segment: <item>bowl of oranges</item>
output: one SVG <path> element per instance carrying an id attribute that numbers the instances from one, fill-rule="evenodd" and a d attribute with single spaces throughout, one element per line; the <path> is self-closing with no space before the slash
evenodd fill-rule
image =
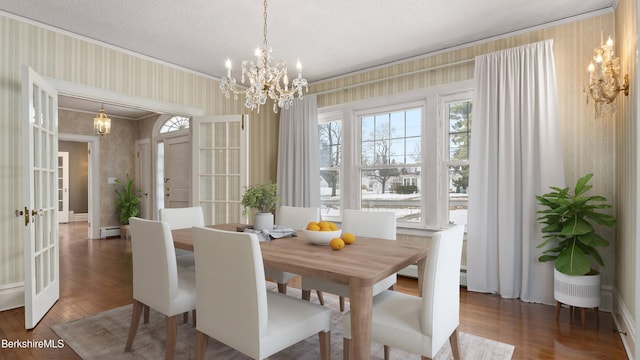
<path id="1" fill-rule="evenodd" d="M 337 226 L 333 222 L 323 221 L 318 222 L 309 222 L 306 229 L 303 229 L 304 236 L 312 243 L 316 245 L 329 245 L 332 239 L 337 238 L 341 238 L 342 230 L 337 228 Z"/>

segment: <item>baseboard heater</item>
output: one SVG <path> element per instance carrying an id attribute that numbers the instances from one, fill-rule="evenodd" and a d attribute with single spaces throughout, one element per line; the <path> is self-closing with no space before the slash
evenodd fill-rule
<path id="1" fill-rule="evenodd" d="M 120 236 L 120 227 L 118 226 L 108 226 L 106 227 L 101 227 L 100 230 L 100 238 L 105 238 L 109 237 Z"/>

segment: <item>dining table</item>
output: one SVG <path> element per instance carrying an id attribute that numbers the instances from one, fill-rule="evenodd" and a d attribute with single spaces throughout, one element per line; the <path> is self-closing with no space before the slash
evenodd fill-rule
<path id="1" fill-rule="evenodd" d="M 262 257 L 265 267 L 349 285 L 351 320 L 351 349 L 352 359 L 370 360 L 370 351 L 373 293 L 373 285 L 379 281 L 411 264 L 418 264 L 419 288 L 422 289 L 422 276 L 430 247 L 429 243 L 402 241 L 398 240 L 394 241 L 369 237 L 357 236 L 356 241 L 340 250 L 333 250 L 330 246 L 313 244 L 307 240 L 301 230 L 296 230 L 296 236 L 286 237 L 260 242 Z M 172 230 L 173 241 L 176 248 L 193 251 L 192 228 Z M 237 231 L 247 226 L 242 224 L 220 224 L 207 227 L 229 231 Z"/>

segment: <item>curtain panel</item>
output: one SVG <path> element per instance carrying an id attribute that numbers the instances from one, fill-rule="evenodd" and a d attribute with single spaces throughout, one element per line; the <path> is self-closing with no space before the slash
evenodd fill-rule
<path id="1" fill-rule="evenodd" d="M 547 192 L 550 186 L 565 187 L 558 110 L 555 67 L 551 39 L 479 56 L 475 60 L 475 90 L 473 104 L 473 124 L 471 132 L 470 177 L 467 255 L 468 290 L 498 294 L 505 298 L 519 298 L 525 301 L 553 304 L 553 264 L 537 262 L 541 250 L 536 248 L 542 237 L 536 218 L 537 204 L 535 196 Z"/>
<path id="2" fill-rule="evenodd" d="M 306 95 L 302 100 L 295 100 L 292 107 L 282 110 L 280 117 L 278 151 L 277 174 L 277 191 L 280 198 L 280 206 L 284 205 L 302 207 L 320 207 L 320 181 L 318 143 L 317 95 Z"/>

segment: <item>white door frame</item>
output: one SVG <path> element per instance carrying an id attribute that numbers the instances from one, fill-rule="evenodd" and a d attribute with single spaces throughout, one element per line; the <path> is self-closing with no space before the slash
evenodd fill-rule
<path id="1" fill-rule="evenodd" d="M 164 102 L 118 92 L 106 89 L 98 88 L 49 77 L 44 77 L 58 92 L 59 95 L 64 95 L 89 100 L 97 101 L 155 112 L 159 114 L 171 114 L 182 115 L 191 117 L 196 116 L 201 116 L 205 113 L 202 109 Z M 151 143 L 151 174 L 155 174 L 155 163 L 157 148 L 157 131 L 154 125 Z M 90 238 L 99 238 L 100 219 L 98 216 L 93 232 L 98 231 L 97 235 L 91 234 Z M 96 199 L 94 206 L 100 206 L 99 201 L 100 195 L 99 191 L 95 191 Z M 95 180 L 99 184 L 101 180 L 99 176 L 99 169 L 96 173 Z M 154 180 L 152 190 L 155 191 L 155 182 Z M 153 214 L 154 218 L 157 218 L 157 214 Z M 99 160 L 99 156 L 95 157 Z"/>
<path id="2" fill-rule="evenodd" d="M 136 140 L 135 144 L 136 158 L 135 164 L 136 176 L 135 180 L 137 189 L 141 190 L 142 197 L 140 206 L 141 210 L 140 217 L 147 219 L 152 219 L 153 210 L 151 211 L 152 207 L 153 191 L 151 169 L 151 149 L 150 138 L 144 138 L 146 139 Z M 146 150 L 141 153 L 142 149 Z"/>
<path id="3" fill-rule="evenodd" d="M 101 212 L 100 211 L 100 201 L 95 200 L 100 198 L 100 136 L 93 136 L 74 134 L 58 133 L 58 141 L 84 142 L 88 143 L 89 157 L 88 182 L 88 197 L 89 223 L 88 236 L 91 240 L 100 238 L 100 232 L 99 234 Z"/>

